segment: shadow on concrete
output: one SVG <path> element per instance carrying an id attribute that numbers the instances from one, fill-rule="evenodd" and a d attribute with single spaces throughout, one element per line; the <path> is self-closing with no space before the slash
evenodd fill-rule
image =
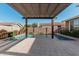
<path id="1" fill-rule="evenodd" d="M 15 45 L 23 40 L 22 38 L 22 40 L 18 40 L 14 37 L 11 37 L 5 40 L 4 41 L 4 42 L 0 43 L 1 44 L 2 44 L 0 47 L 0 55 L 2 52 L 2 54 L 6 53 L 4 54 L 8 53 L 5 51 L 7 50 Z M 9 41 L 8 43 L 5 42 Z M 6 44 L 5 45 L 5 43 L 6 43 Z"/>

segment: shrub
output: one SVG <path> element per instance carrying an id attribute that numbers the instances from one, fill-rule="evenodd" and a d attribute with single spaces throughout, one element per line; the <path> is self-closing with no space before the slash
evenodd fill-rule
<path id="1" fill-rule="evenodd" d="M 75 30 L 71 31 L 71 36 L 78 37 L 79 37 L 79 30 Z"/>
<path id="2" fill-rule="evenodd" d="M 69 30 L 60 30 L 59 34 L 60 33 L 66 35 L 67 35 L 75 37 L 79 37 L 79 30 L 73 30 L 69 32 Z"/>
<path id="3" fill-rule="evenodd" d="M 60 30 L 59 33 L 67 35 L 70 35 L 71 33 L 70 34 L 69 30 Z"/>

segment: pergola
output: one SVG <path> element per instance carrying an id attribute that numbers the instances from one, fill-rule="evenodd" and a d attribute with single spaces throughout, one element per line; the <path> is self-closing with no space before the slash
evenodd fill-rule
<path id="1" fill-rule="evenodd" d="M 52 30 L 52 39 L 53 37 L 53 18 L 54 18 L 62 11 L 71 4 L 65 3 L 10 3 L 9 5 L 17 11 L 22 15 L 24 16 L 23 19 L 26 19 L 26 37 L 27 35 L 27 19 L 51 19 L 52 20 L 51 24 Z"/>

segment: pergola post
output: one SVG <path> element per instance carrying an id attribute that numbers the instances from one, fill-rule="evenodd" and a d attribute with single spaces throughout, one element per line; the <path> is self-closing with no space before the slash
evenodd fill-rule
<path id="1" fill-rule="evenodd" d="M 52 36 L 51 34 L 52 40 L 54 38 L 54 34 L 53 30 L 54 28 L 53 24 L 53 19 L 50 20 L 52 20 L 51 22 L 51 26 L 52 30 L 51 28 L 52 32 Z"/>
<path id="2" fill-rule="evenodd" d="M 27 29 L 27 25 L 28 21 L 26 17 L 23 17 L 24 20 L 25 18 L 25 25 L 26 37 L 27 39 L 28 30 Z"/>
<path id="3" fill-rule="evenodd" d="M 46 38 L 47 36 L 47 29 L 49 28 L 46 28 Z"/>
<path id="4" fill-rule="evenodd" d="M 34 38 L 35 27 L 33 27 L 33 36 Z"/>

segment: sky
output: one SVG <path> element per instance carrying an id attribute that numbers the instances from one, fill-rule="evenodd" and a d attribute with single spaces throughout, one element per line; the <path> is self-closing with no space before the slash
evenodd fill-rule
<path id="1" fill-rule="evenodd" d="M 39 22 L 39 24 L 44 23 L 51 23 L 51 19 L 28 19 L 28 24 L 33 24 L 34 23 L 38 24 Z"/>
<path id="2" fill-rule="evenodd" d="M 24 24 L 25 22 L 26 21 L 21 18 L 24 17 L 15 10 L 8 5 L 9 4 L 0 3 L 0 22 L 6 22 L 19 23 Z"/>
<path id="3" fill-rule="evenodd" d="M 69 6 L 63 11 L 58 15 L 57 15 L 55 20 L 54 18 L 55 22 L 60 22 L 66 20 L 75 16 L 78 16 L 79 14 L 79 4 L 72 4 Z"/>
<path id="4" fill-rule="evenodd" d="M 0 3 L 0 22 L 12 22 L 12 23 L 20 23 L 20 24 L 25 24 L 25 20 L 24 19 L 22 19 L 23 16 L 15 10 L 9 6 L 8 4 L 5 4 L 5 3 Z M 56 19 L 54 18 L 54 20 L 55 22 L 60 22 L 67 19 L 77 15 L 76 16 L 79 15 L 79 5 L 78 4 L 71 4 L 70 6 L 66 8 L 64 11 L 61 12 L 61 13 L 56 16 Z M 42 19 L 40 20 L 40 19 L 28 19 L 28 24 L 32 24 L 32 23 L 50 23 L 52 21 L 48 19 Z M 77 5 L 78 5 L 78 8 Z M 41 21 L 42 20 L 42 21 Z"/>

